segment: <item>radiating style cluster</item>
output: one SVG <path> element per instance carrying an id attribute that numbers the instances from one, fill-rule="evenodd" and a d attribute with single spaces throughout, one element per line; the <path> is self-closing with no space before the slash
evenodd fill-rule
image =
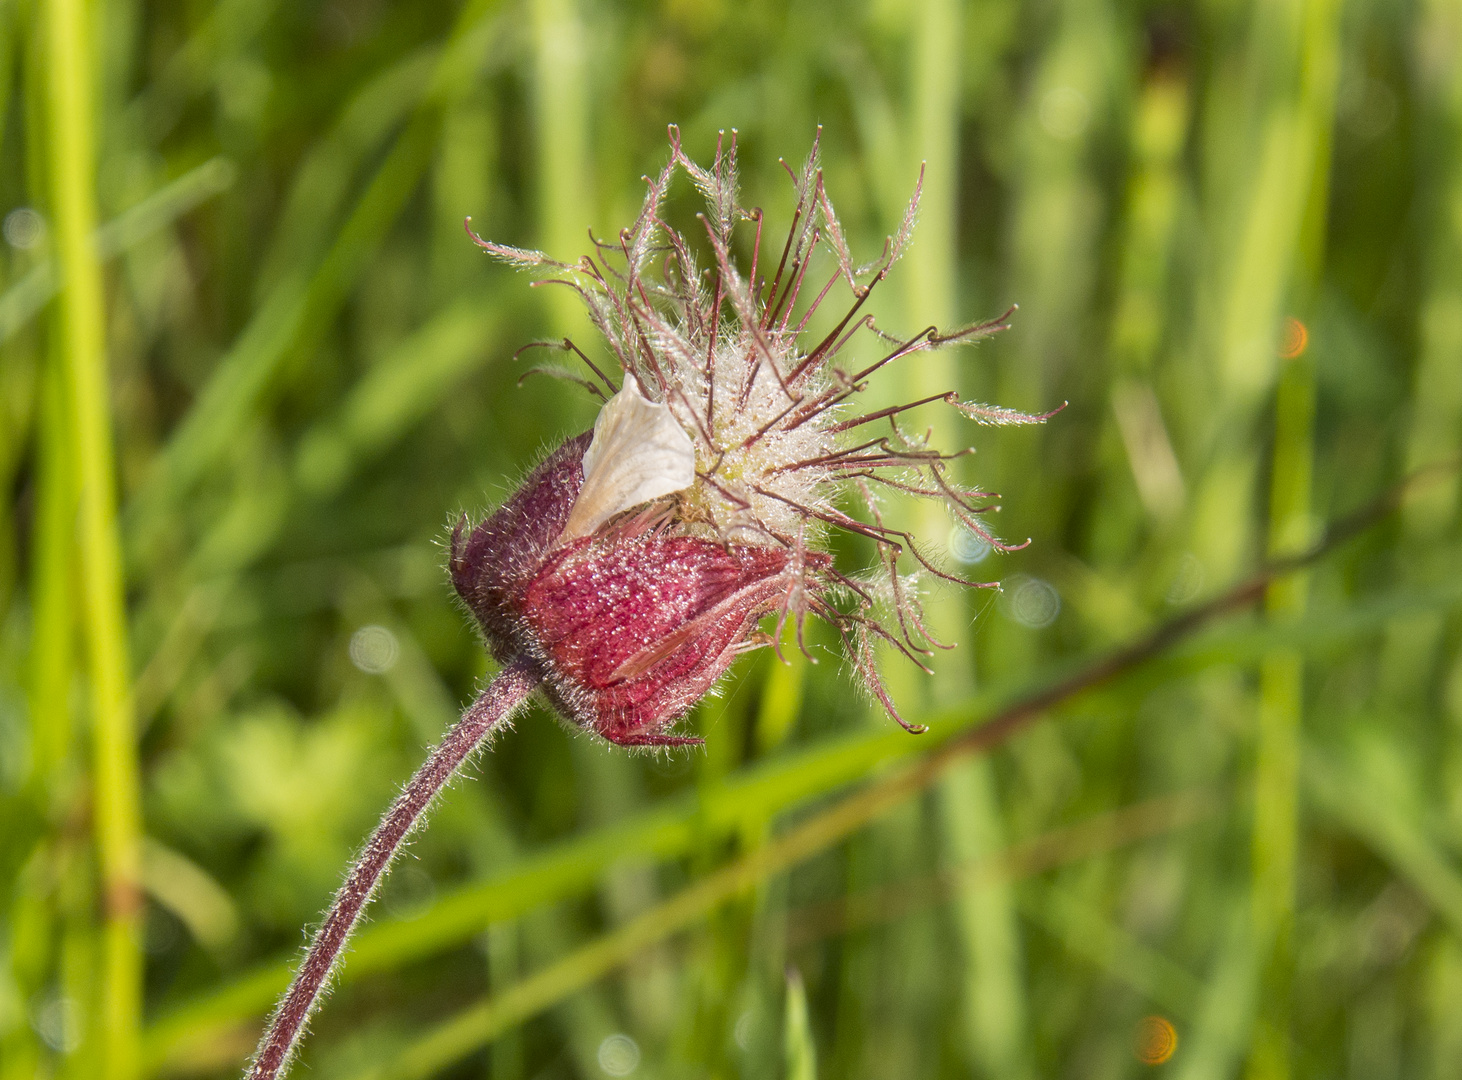
<path id="1" fill-rule="evenodd" d="M 1026 424 L 1048 418 L 960 400 L 953 391 L 892 407 L 864 411 L 857 398 L 880 368 L 926 350 L 978 340 L 1006 327 L 1005 317 L 948 332 L 929 327 L 906 339 L 890 338 L 862 309 L 908 245 L 917 213 L 918 187 L 900 226 L 875 263 L 856 265 L 825 189 L 816 146 L 794 181 L 798 199 L 784 244 L 763 254 L 763 214 L 738 202 L 735 137 L 720 141 L 709 170 L 687 158 L 672 127 L 670 161 L 654 180 L 635 225 L 572 265 L 474 237 L 490 253 L 578 291 L 620 368 L 619 386 L 569 341 L 594 377 L 580 380 L 605 402 L 592 432 L 571 439 L 548 457 L 494 515 L 472 529 L 462 520 L 453 533 L 450 564 L 454 585 L 477 619 L 496 658 L 532 662 L 553 705 L 572 721 L 622 745 L 661 746 L 696 742 L 669 730 L 744 650 L 778 642 L 789 621 L 803 649 L 806 616 L 818 615 L 840 630 L 858 673 L 893 717 L 905 727 L 877 671 L 875 644 L 883 640 L 916 662 L 940 645 L 925 626 L 918 601 L 919 575 L 946 577 L 908 533 L 884 522 L 880 491 L 940 499 L 957 522 L 999 550 L 1012 550 L 981 522 L 995 496 L 954 483 L 946 454 L 899 427 L 901 412 L 942 401 L 982 424 Z M 690 238 L 668 225 L 661 212 L 672 182 L 682 169 L 704 195 L 708 269 L 698 267 Z M 837 568 L 824 543 L 834 527 L 874 540 L 880 567 L 854 576 Z M 807 329 L 841 283 L 852 301 L 829 331 L 814 338 Z M 731 255 L 736 228 L 754 229 L 749 268 L 743 273 Z M 859 364 L 846 359 L 856 338 L 876 343 L 878 355 Z M 808 280 L 819 245 L 833 254 L 826 280 Z M 757 631 L 759 620 L 776 615 L 774 632 Z"/>

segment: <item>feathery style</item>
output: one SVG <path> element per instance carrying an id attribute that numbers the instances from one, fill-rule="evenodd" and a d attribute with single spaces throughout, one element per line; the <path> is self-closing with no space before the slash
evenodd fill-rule
<path id="1" fill-rule="evenodd" d="M 791 173 L 799 199 L 775 268 L 761 264 L 763 214 L 738 200 L 735 135 L 719 141 L 709 170 L 687 158 L 672 126 L 670 159 L 650 188 L 635 225 L 572 265 L 472 236 L 490 254 L 577 290 L 620 368 L 619 387 L 570 341 L 553 344 L 580 357 L 593 377 L 580 378 L 556 368 L 535 369 L 576 379 L 605 401 L 593 431 L 564 443 L 495 514 L 473 529 L 459 521 L 450 548 L 452 580 L 499 660 L 527 659 L 541 673 L 548 698 L 570 720 L 621 745 L 664 746 L 697 742 L 670 729 L 745 650 L 777 642 L 790 619 L 802 648 L 805 617 L 819 615 L 841 631 L 854 666 L 891 715 L 905 726 L 879 676 L 874 644 L 884 640 L 915 661 L 940 646 L 922 621 L 917 595 L 921 572 L 959 582 L 935 565 L 907 533 L 885 523 L 876 492 L 892 491 L 941 500 L 956 520 L 998 550 L 1012 550 L 981 523 L 994 495 L 958 486 L 947 473 L 951 457 L 899 428 L 901 412 L 941 401 L 981 424 L 1029 424 L 1049 418 L 961 400 L 953 391 L 894 407 L 862 412 L 857 398 L 880 368 L 926 350 L 977 341 L 1007 327 L 1007 316 L 948 332 L 929 326 L 908 339 L 889 338 L 861 309 L 909 244 L 917 212 L 918 187 L 899 228 L 874 264 L 857 266 L 825 190 L 816 144 L 800 173 Z M 704 225 L 713 265 L 701 272 L 688 238 L 666 223 L 662 206 L 681 169 L 706 197 Z M 833 527 L 875 540 L 881 566 L 874 574 L 849 575 L 836 568 L 823 543 Z M 852 293 L 851 304 L 830 332 L 810 341 L 808 327 L 840 282 Z M 743 275 L 730 254 L 737 226 L 755 229 L 750 269 Z M 826 282 L 806 281 L 818 245 L 831 250 L 834 266 Z M 881 354 L 863 365 L 844 360 L 860 330 Z M 775 633 L 757 632 L 758 621 L 775 614 Z"/>

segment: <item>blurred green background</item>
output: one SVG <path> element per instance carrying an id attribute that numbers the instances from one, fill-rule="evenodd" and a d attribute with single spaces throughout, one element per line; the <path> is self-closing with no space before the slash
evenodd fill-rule
<path id="1" fill-rule="evenodd" d="M 962 756 L 900 797 L 868 802 L 910 758 L 1284 555 L 1426 462 L 1455 460 L 1462 434 L 1462 4 L 1455 0 L 864 0 L 398 0 L 0 0 L 0 479 L 0 1078 L 236 1075 L 300 944 L 376 816 L 489 669 L 441 569 L 448 520 L 493 506 L 545 448 L 591 424 L 594 402 L 567 383 L 519 379 L 518 346 L 564 332 L 592 344 L 567 290 L 537 290 L 472 247 L 461 226 L 569 259 L 631 221 L 673 121 L 703 162 L 721 129 L 739 129 L 744 194 L 779 240 L 794 198 L 777 158 L 800 162 L 821 123 L 828 186 L 860 255 L 872 259 L 928 162 L 916 244 L 873 305 L 888 330 L 980 320 L 1019 302 L 1014 328 L 990 343 L 909 366 L 879 393 L 945 390 L 1022 409 L 1071 405 L 1044 428 L 994 431 L 922 414 L 942 446 L 976 445 L 967 478 L 1005 494 L 998 530 L 1030 548 L 991 556 L 934 514 L 917 522 L 934 552 L 1005 591 L 934 592 L 932 619 L 960 645 L 931 679 L 896 663 L 889 674 L 908 716 L 937 727 L 910 737 L 865 702 L 819 630 L 820 665 L 755 655 L 692 717 L 706 750 L 667 758 L 612 751 L 532 713 L 452 791 L 387 883 L 298 1072 L 314 1077 L 649 1078 L 1462 1078 L 1462 579 L 1456 471 L 1442 473 L 1383 521 L 1190 642 L 1052 710 L 987 757 Z M 699 209 L 683 181 L 676 214 Z"/>

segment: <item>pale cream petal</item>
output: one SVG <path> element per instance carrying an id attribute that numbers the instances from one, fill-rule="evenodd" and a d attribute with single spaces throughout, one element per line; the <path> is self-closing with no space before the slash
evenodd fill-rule
<path id="1" fill-rule="evenodd" d="M 561 539 L 566 541 L 591 534 L 613 516 L 632 507 L 691 486 L 695 478 L 695 447 L 666 404 L 646 400 L 633 376 L 626 376 L 623 387 L 603 406 L 595 422 L 593 439 L 583 459 L 584 481 Z"/>

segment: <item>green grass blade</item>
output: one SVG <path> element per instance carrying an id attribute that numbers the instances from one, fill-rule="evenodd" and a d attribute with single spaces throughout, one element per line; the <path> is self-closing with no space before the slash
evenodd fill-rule
<path id="1" fill-rule="evenodd" d="M 140 943 L 140 780 L 132 708 L 121 551 L 118 531 L 105 336 L 105 302 L 98 254 L 92 240 L 96 225 L 96 177 L 91 24 L 81 0 L 47 0 L 49 153 L 58 265 L 63 282 L 58 327 L 65 359 L 69 421 L 80 498 L 79 565 L 84 602 L 82 629 L 87 648 L 91 695 L 93 744 L 93 808 L 103 896 L 102 973 L 98 1011 L 100 1064 L 104 1080 L 132 1080 L 138 1067 L 143 965 Z"/>
<path id="2" fill-rule="evenodd" d="M 33 780 L 38 805 L 53 795 L 51 785 L 72 747 L 71 685 L 74 668 L 73 644 L 76 609 L 73 582 L 75 569 L 74 526 L 78 497 L 63 373 L 58 355 L 49 356 L 42 371 L 37 438 L 37 509 L 33 523 L 34 552 L 29 589 L 32 617 L 29 696 Z"/>
<path id="3" fill-rule="evenodd" d="M 539 242 L 550 257 L 574 262 L 587 246 L 586 225 L 594 222 L 588 154 L 590 126 L 587 78 L 587 40 L 578 0 L 530 0 L 529 7 L 533 37 L 534 120 L 537 138 L 536 180 Z M 546 290 L 545 302 L 550 305 L 551 321 L 558 336 L 583 331 L 589 323 L 577 298 L 569 289 Z"/>
<path id="4" fill-rule="evenodd" d="M 987 1075 L 1013 1078 L 1030 1074 L 1021 928 L 1016 916 L 1014 891 L 1008 883 L 995 878 L 971 881 L 956 899 L 953 910 L 963 952 L 962 1009 L 967 1052 Z M 940 785 L 939 802 L 946 857 L 961 865 L 992 857 L 1004 845 L 993 766 L 986 757 L 954 767 Z"/>
<path id="5" fill-rule="evenodd" d="M 1300 656 L 1288 650 L 1266 656 L 1260 668 L 1253 835 L 1253 929 L 1264 971 L 1260 1014 L 1252 1061 L 1257 1080 L 1285 1080 L 1290 1074 L 1293 929 L 1300 826 L 1298 817 L 1301 722 L 1304 712 L 1304 664 Z M 1334 0 L 1313 0 L 1302 7 L 1295 137 L 1299 145 L 1293 182 L 1306 185 L 1299 207 L 1296 256 L 1291 291 L 1295 301 L 1307 307 L 1317 287 L 1323 252 L 1338 65 L 1340 4 Z M 1314 454 L 1315 383 L 1311 360 L 1300 346 L 1281 372 L 1276 393 L 1274 452 L 1270 483 L 1269 553 L 1274 558 L 1303 549 L 1312 542 L 1311 492 Z M 1306 608 L 1308 575 L 1303 572 L 1272 583 L 1265 601 L 1271 619 L 1292 621 Z"/>
<path id="6" fill-rule="evenodd" d="M 817 1080 L 816 1048 L 811 1029 L 805 984 L 799 971 L 790 967 L 786 979 L 786 999 L 783 1030 L 784 1044 L 785 1080 Z"/>

